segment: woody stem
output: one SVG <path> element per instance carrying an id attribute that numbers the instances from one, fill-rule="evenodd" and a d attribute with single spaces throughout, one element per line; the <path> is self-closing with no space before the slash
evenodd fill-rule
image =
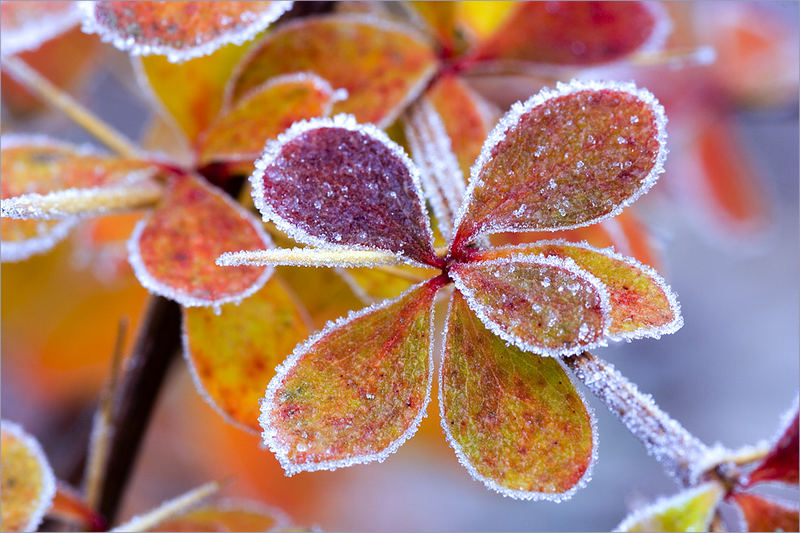
<path id="1" fill-rule="evenodd" d="M 123 135 L 84 107 L 68 94 L 52 83 L 22 60 L 17 57 L 10 56 L 2 58 L 2 69 L 31 92 L 53 107 L 58 109 L 96 138 L 119 155 L 127 157 L 137 157 L 138 153 L 137 147 Z"/>
<path id="2" fill-rule="evenodd" d="M 609 410 L 619 418 L 628 429 L 645 447 L 648 453 L 661 463 L 667 473 L 681 485 L 687 487 L 697 484 L 699 472 L 694 469 L 708 452 L 707 446 L 691 434 L 679 423 L 658 407 L 650 396 L 642 393 L 635 385 L 622 375 L 609 363 L 598 358 L 587 352 L 562 359 L 566 365 L 606 406 Z"/>

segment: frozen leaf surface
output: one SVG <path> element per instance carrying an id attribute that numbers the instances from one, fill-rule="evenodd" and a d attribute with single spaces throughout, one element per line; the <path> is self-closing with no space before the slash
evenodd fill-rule
<path id="1" fill-rule="evenodd" d="M 295 240 L 316 246 L 380 250 L 402 255 L 407 259 L 431 265 L 440 264 L 433 249 L 432 235 L 416 168 L 403 151 L 382 132 L 371 126 L 358 125 L 351 116 L 339 115 L 331 119 L 319 119 L 297 123 L 275 141 L 269 142 L 250 179 L 255 203 L 265 218 L 271 220 Z"/>
<path id="2" fill-rule="evenodd" d="M 652 268 L 607 249 L 597 249 L 585 244 L 556 241 L 542 241 L 534 244 L 480 250 L 470 257 L 474 260 L 488 260 L 520 254 L 545 256 L 571 259 L 582 269 L 592 274 L 605 286 L 609 295 L 611 322 L 608 333 L 610 337 L 618 340 L 645 337 L 656 337 L 677 331 L 683 324 L 680 307 L 674 294 L 663 279 Z"/>
<path id="3" fill-rule="evenodd" d="M 792 506 L 787 503 L 781 503 L 767 498 L 745 493 L 734 493 L 731 497 L 741 510 L 748 531 L 758 532 L 787 531 L 797 531 L 800 526 L 800 517 L 796 503 Z"/>
<path id="4" fill-rule="evenodd" d="M 9 55 L 38 48 L 44 42 L 65 32 L 77 24 L 80 19 L 80 14 L 76 7 L 75 2 L 51 1 L 6 1 L 0 4 L 0 26 L 2 30 L 0 41 L 3 55 Z"/>
<path id="5" fill-rule="evenodd" d="M 140 282 L 151 291 L 176 301 L 184 306 L 207 306 L 239 301 L 253 293 L 263 285 L 273 270 L 265 267 L 222 268 L 215 265 L 216 258 L 224 252 L 242 249 L 258 249 L 272 247 L 271 242 L 258 220 L 222 193 L 218 192 L 198 178 L 191 176 L 174 176 L 169 180 L 162 204 L 137 225 L 129 241 L 129 259 Z"/>
<path id="6" fill-rule="evenodd" d="M 155 174 L 156 168 L 152 165 L 142 161 L 104 155 L 86 146 L 76 146 L 37 136 L 12 135 L 2 136 L 2 158 L 0 162 L 2 213 L 3 217 L 22 218 L 46 218 L 67 216 L 57 207 L 47 208 L 49 200 L 71 197 L 77 201 L 85 200 L 91 203 L 91 196 L 110 191 L 115 187 L 142 185 L 140 191 L 146 192 L 154 187 L 149 179 Z M 109 203 L 93 207 L 89 207 L 80 214 L 97 214 L 105 212 Z"/>
<path id="7" fill-rule="evenodd" d="M 432 307 L 435 295 L 443 281 L 438 278 L 412 288 L 397 299 L 358 312 L 332 323 L 298 347 L 283 364 L 267 389 L 260 418 L 265 442 L 276 455 L 287 473 L 336 468 L 385 459 L 416 431 L 429 400 L 432 375 Z"/>
<path id="8" fill-rule="evenodd" d="M 550 64 L 589 65 L 619 60 L 637 51 L 661 47 L 671 27 L 662 8 L 647 2 L 562 2 L 519 2 L 501 25 L 486 42 L 481 45 L 476 55 L 480 60 L 501 59 Z"/>
<path id="9" fill-rule="evenodd" d="M 76 224 L 76 220 L 71 219 L 57 220 L 16 220 L 4 218 L 0 221 L 0 262 L 13 262 L 22 261 L 34 255 L 43 253 L 48 251 L 65 238 Z"/>
<path id="10" fill-rule="evenodd" d="M 561 500 L 567 498 L 587 480 L 593 459 L 593 426 L 589 412 L 558 361 L 554 359 L 534 356 L 506 343 L 487 329 L 474 314 L 463 297 L 457 291 L 453 297 L 447 321 L 440 384 L 441 423 L 460 461 L 472 475 L 492 489 L 513 498 Z"/>
<path id="11" fill-rule="evenodd" d="M 239 531 L 262 532 L 281 530 L 290 526 L 290 522 L 287 516 L 280 510 L 250 501 L 224 500 L 219 503 L 198 507 L 160 523 L 149 531 L 180 532 L 232 532 Z"/>
<path id="12" fill-rule="evenodd" d="M 15 423 L 3 420 L 0 426 L 0 475 L 1 485 L 0 498 L 3 502 L 0 506 L 1 526 L 2 531 L 35 531 L 41 522 L 55 495 L 55 478 L 39 443 Z"/>
<path id="13" fill-rule="evenodd" d="M 86 33 L 97 33 L 104 41 L 113 43 L 116 47 L 136 55 L 165 55 L 170 61 L 177 62 L 210 54 L 219 47 L 229 43 L 240 45 L 267 27 L 291 7 L 292 1 L 238 1 L 216 2 L 192 1 L 120 1 L 116 2 L 83 2 L 84 13 L 83 28 Z"/>
<path id="14" fill-rule="evenodd" d="M 556 90 L 545 89 L 524 103 L 515 104 L 489 135 L 474 166 L 466 200 L 458 219 L 460 224 L 453 245 L 456 252 L 480 234 L 507 231 L 527 231 L 563 229 L 587 225 L 615 215 L 649 189 L 662 171 L 666 152 L 665 117 L 661 106 L 650 93 L 629 84 L 573 81 L 570 85 L 559 84 Z"/>
<path id="15" fill-rule="evenodd" d="M 664 498 L 649 506 L 631 513 L 624 521 L 617 526 L 616 531 L 633 532 L 655 532 L 670 531 L 679 532 L 708 531 L 717 505 L 723 494 L 722 488 L 717 483 L 710 483 L 684 491 L 675 496 Z"/>
<path id="16" fill-rule="evenodd" d="M 570 258 L 516 255 L 509 257 L 486 261 L 453 264 L 450 276 L 473 310 L 485 325 L 498 336 L 524 350 L 547 356 L 558 356 L 572 354 L 600 345 L 604 345 L 610 321 L 610 304 L 607 290 L 597 278 L 582 269 Z"/>
<path id="17" fill-rule="evenodd" d="M 748 486 L 759 482 L 778 481 L 793 484 L 798 484 L 798 458 L 800 454 L 800 446 L 798 438 L 799 422 L 797 407 L 795 407 L 794 412 L 784 430 L 773 446 L 768 454 L 749 476 L 748 481 Z"/>
<path id="18" fill-rule="evenodd" d="M 194 147 L 199 134 L 207 128 L 221 111 L 225 86 L 238 62 L 249 47 L 249 43 L 241 46 L 226 45 L 210 55 L 197 58 L 178 64 L 173 63 L 163 56 L 149 56 L 132 59 L 138 83 L 153 102 L 154 106 L 166 121 Z"/>
<path id="19" fill-rule="evenodd" d="M 421 91 L 435 69 L 436 59 L 431 46 L 423 39 L 404 26 L 375 17 L 349 14 L 306 18 L 283 25 L 260 41 L 245 58 L 239 67 L 229 91 L 229 98 L 235 102 L 248 91 L 274 76 L 296 72 L 312 72 L 327 80 L 333 87 L 345 89 L 349 97 L 334 106 L 334 112 L 353 113 L 360 122 L 376 124 L 382 128 L 391 124 L 403 107 Z"/>
<path id="20" fill-rule="evenodd" d="M 225 304 L 218 313 L 208 307 L 184 308 L 184 354 L 189 362 L 196 384 L 211 405 L 236 424 L 254 431 L 258 431 L 258 403 L 275 372 L 275 368 L 296 345 L 308 335 L 308 329 L 296 298 L 279 278 L 273 277 L 257 292 L 238 304 Z"/>
<path id="21" fill-rule="evenodd" d="M 342 94 L 334 90 L 327 81 L 312 74 L 301 73 L 278 76 L 253 89 L 239 101 L 233 108 L 222 115 L 202 137 L 200 152 L 203 161 L 234 160 L 255 160 L 263 148 L 266 141 L 275 138 L 295 122 L 329 114 L 335 100 L 342 99 Z"/>

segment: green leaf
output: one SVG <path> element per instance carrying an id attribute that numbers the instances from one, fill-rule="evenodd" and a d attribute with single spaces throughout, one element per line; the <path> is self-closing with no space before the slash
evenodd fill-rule
<path id="1" fill-rule="evenodd" d="M 593 458 L 593 425 L 589 412 L 558 360 L 535 356 L 509 345 L 484 327 L 457 290 L 451 300 L 445 337 L 440 386 L 441 424 L 460 461 L 474 478 L 504 495 L 522 499 L 547 499 L 559 501 L 567 498 L 588 480 Z"/>
<path id="2" fill-rule="evenodd" d="M 398 298 L 362 310 L 332 323 L 297 347 L 292 355 L 279 367 L 277 375 L 269 385 L 262 406 L 261 424 L 265 443 L 276 455 L 288 476 L 301 471 L 332 469 L 384 459 L 416 431 L 429 400 L 432 377 L 433 303 L 436 293 L 444 282 L 440 277 L 428 282 L 414 286 Z"/>

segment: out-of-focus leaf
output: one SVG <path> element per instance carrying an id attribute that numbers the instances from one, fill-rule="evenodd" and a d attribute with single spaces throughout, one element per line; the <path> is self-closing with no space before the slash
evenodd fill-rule
<path id="1" fill-rule="evenodd" d="M 476 252 L 470 259 L 477 260 L 488 260 L 520 254 L 551 256 L 571 259 L 581 268 L 595 276 L 606 288 L 609 294 L 611 322 L 608 332 L 610 337 L 616 339 L 626 339 L 646 337 L 659 337 L 663 334 L 672 333 L 681 327 L 683 323 L 677 299 L 662 277 L 649 267 L 631 259 L 606 249 L 596 249 L 584 244 L 574 244 L 563 241 L 543 241 L 527 245 L 493 248 Z"/>
<path id="2" fill-rule="evenodd" d="M 476 35 L 479 39 L 485 39 L 494 34 L 513 12 L 515 4 L 520 3 L 516 1 L 498 1 L 487 2 L 460 2 L 461 6 L 461 15 L 465 23 Z"/>
<path id="3" fill-rule="evenodd" d="M 450 237 L 455 216 L 463 201 L 467 178 L 472 164 L 475 160 L 496 118 L 490 106 L 461 79 L 453 75 L 444 75 L 409 109 L 405 122 L 405 132 L 414 160 L 418 164 L 425 192 L 435 213 L 439 229 L 445 238 Z"/>
<path id="4" fill-rule="evenodd" d="M 275 368 L 309 332 L 295 298 L 277 277 L 273 277 L 257 292 L 240 303 L 223 305 L 219 314 L 208 308 L 184 308 L 184 354 L 190 364 L 196 384 L 210 404 L 232 422 L 254 431 L 259 429 L 258 421 L 259 411 L 258 402 L 275 373 Z"/>
<path id="5" fill-rule="evenodd" d="M 298 347 L 283 364 L 267 389 L 260 418 L 265 442 L 276 455 L 287 474 L 314 470 L 331 469 L 384 459 L 416 431 L 429 400 L 432 375 L 432 307 L 435 295 L 444 281 L 439 278 L 414 287 L 398 298 L 364 310 L 332 323 Z"/>
<path id="6" fill-rule="evenodd" d="M 669 25 L 660 9 L 644 2 L 521 2 L 515 3 L 513 10 L 504 17 L 504 22 L 487 41 L 480 46 L 475 55 L 480 60 L 500 59 L 553 64 L 586 65 L 615 61 L 642 49 L 659 47 L 666 37 Z"/>
<path id="7" fill-rule="evenodd" d="M 237 63 L 250 46 L 250 43 L 239 46 L 231 44 L 221 48 L 211 55 L 190 60 L 180 64 L 171 63 L 165 57 L 151 56 L 132 59 L 139 84 L 152 99 L 156 108 L 167 122 L 186 138 L 189 144 L 193 147 L 198 137 L 216 118 L 222 106 L 224 90 L 227 82 Z M 168 150 L 173 148 L 167 146 L 162 149 Z"/>
<path id="8" fill-rule="evenodd" d="M 37 72 L 57 86 L 71 90 L 83 88 L 91 75 L 91 69 L 97 65 L 97 57 L 102 45 L 96 38 L 83 33 L 79 27 L 75 26 L 61 34 L 45 41 L 37 49 L 20 52 L 18 57 Z M 22 114 L 45 109 L 42 100 L 16 81 L 8 73 L 2 72 L 2 101 L 4 109 L 17 114 Z M 5 10 L 9 4 L 21 5 L 38 3 L 32 1 L 28 2 L 3 2 L 0 6 L 0 11 Z M 52 2 L 63 7 L 70 5 L 65 2 Z M 69 57 L 70 61 L 65 61 L 63 57 Z M 5 40 L 5 32 L 1 37 Z M 6 53 L 5 47 L 2 53 Z"/>
<path id="9" fill-rule="evenodd" d="M 268 143 L 251 178 L 255 203 L 262 214 L 297 241 L 317 246 L 386 251 L 420 263 L 436 265 L 440 263 L 433 250 L 432 235 L 416 168 L 404 152 L 381 131 L 370 125 L 358 125 L 352 116 L 339 115 L 331 119 L 319 119 L 298 123 L 274 141 Z"/>
<path id="10" fill-rule="evenodd" d="M 555 91 L 545 89 L 524 103 L 513 106 L 490 134 L 475 164 L 453 246 L 455 254 L 481 233 L 562 229 L 587 225 L 615 215 L 649 189 L 662 171 L 666 153 L 663 109 L 649 92 L 624 84 L 573 81 L 570 85 L 559 84 Z"/>
<path id="11" fill-rule="evenodd" d="M 55 479 L 50 466 L 38 442 L 15 423 L 3 420 L 1 424 L 0 447 L 0 478 L 1 482 L 0 529 L 4 531 L 36 531 L 45 513 L 50 506 L 55 494 Z"/>
<path id="12" fill-rule="evenodd" d="M 362 308 L 364 303 L 353 292 L 350 286 L 331 268 L 313 268 L 277 267 L 276 272 L 282 279 L 286 281 L 293 293 L 297 295 L 308 314 L 315 329 L 322 329 L 327 322 L 345 315 L 350 311 Z"/>
<path id="13" fill-rule="evenodd" d="M 312 72 L 327 80 L 334 88 L 347 90 L 348 98 L 334 105 L 334 112 L 353 113 L 360 122 L 373 123 L 382 128 L 391 124 L 405 105 L 418 95 L 436 67 L 436 59 L 430 45 L 423 39 L 404 26 L 372 16 L 343 14 L 328 16 L 306 18 L 283 25 L 256 44 L 238 67 L 227 96 L 233 101 L 238 101 L 246 92 L 277 75 L 298 72 Z"/>
<path id="14" fill-rule="evenodd" d="M 208 306 L 239 301 L 258 290 L 270 276 L 272 269 L 264 267 L 248 267 L 226 268 L 216 266 L 215 259 L 224 252 L 242 249 L 261 249 L 271 247 L 271 242 L 258 220 L 226 196 L 194 176 L 182 175 L 170 177 L 161 205 L 138 223 L 129 241 L 129 259 L 139 280 L 148 290 L 174 300 L 185 306 Z"/>
<path id="15" fill-rule="evenodd" d="M 25 51 L 34 50 L 48 40 L 54 38 L 67 31 L 78 23 L 80 19 L 80 14 L 76 7 L 74 2 L 52 1 L 8 1 L 0 3 L 0 28 L 2 28 L 0 43 L 3 55 L 10 55 Z"/>
<path id="16" fill-rule="evenodd" d="M 795 407 L 793 416 L 789 417 L 789 422 L 767 455 L 749 476 L 747 486 L 760 482 L 775 481 L 797 484 L 799 479 L 798 471 L 799 467 L 800 445 L 798 435 L 800 422 L 798 415 L 797 407 Z"/>
<path id="17" fill-rule="evenodd" d="M 83 28 L 87 33 L 98 33 L 103 41 L 110 42 L 120 49 L 135 55 L 165 55 L 170 61 L 178 62 L 210 54 L 221 46 L 230 43 L 239 45 L 249 40 L 276 20 L 291 7 L 292 1 L 232 1 L 220 2 L 190 1 L 120 1 L 116 2 L 83 2 L 84 13 Z"/>
<path id="18" fill-rule="evenodd" d="M 592 422 L 585 405 L 558 361 L 554 359 L 534 356 L 506 343 L 486 328 L 472 311 L 463 297 L 456 290 L 448 314 L 440 387 L 441 423 L 460 461 L 476 479 L 504 495 L 525 499 L 564 499 L 585 482 L 593 457 L 593 435 Z"/>
<path id="19" fill-rule="evenodd" d="M 390 267 L 394 272 L 372 268 L 352 268 L 342 269 L 338 272 L 348 283 L 355 293 L 363 302 L 368 304 L 388 298 L 396 298 L 414 283 L 413 278 L 418 276 L 431 277 L 436 273 L 432 270 L 403 265 Z"/>
<path id="20" fill-rule="evenodd" d="M 462 6 L 465 2 L 451 1 L 411 1 L 410 6 L 422 20 L 430 32 L 436 39 L 441 49 L 439 53 L 447 58 L 464 52 L 468 44 L 465 28 L 463 23 Z"/>
<path id="21" fill-rule="evenodd" d="M 149 531 L 180 532 L 234 532 L 238 531 L 263 532 L 281 530 L 290 525 L 290 521 L 282 511 L 252 501 L 224 500 L 219 503 L 201 506 L 160 523 Z"/>
<path id="22" fill-rule="evenodd" d="M 664 531 L 687 532 L 708 531 L 717 505 L 723 494 L 723 488 L 718 483 L 708 483 L 692 489 L 685 490 L 677 495 L 659 500 L 654 504 L 632 513 L 614 530 L 628 532 L 660 532 Z"/>
<path id="23" fill-rule="evenodd" d="M 800 517 L 797 506 L 792 507 L 788 504 L 781 503 L 762 497 L 745 493 L 734 493 L 731 497 L 741 510 L 748 531 L 757 532 L 797 531 L 800 526 Z"/>
<path id="24" fill-rule="evenodd" d="M 255 88 L 237 102 L 233 109 L 223 113 L 201 137 L 200 144 L 201 163 L 222 160 L 238 160 L 251 161 L 257 158 L 266 141 L 272 139 L 298 121 L 329 114 L 334 101 L 339 96 L 326 81 L 312 74 L 301 73 L 278 76 Z"/>
<path id="25" fill-rule="evenodd" d="M 489 329 L 504 340 L 524 350 L 547 356 L 557 356 L 573 354 L 605 343 L 610 323 L 610 303 L 607 290 L 598 279 L 581 268 L 569 258 L 515 255 L 492 260 L 452 264 L 450 276 L 475 313 Z"/>
<path id="26" fill-rule="evenodd" d="M 75 219 L 53 220 L 18 220 L 2 218 L 0 222 L 0 261 L 5 262 L 11 262 L 22 261 L 34 255 L 43 253 L 48 251 L 65 238 L 76 223 Z"/>

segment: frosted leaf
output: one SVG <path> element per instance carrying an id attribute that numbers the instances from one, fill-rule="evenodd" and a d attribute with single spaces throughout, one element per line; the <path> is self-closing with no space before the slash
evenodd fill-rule
<path id="1" fill-rule="evenodd" d="M 254 501 L 237 499 L 224 499 L 196 507 L 178 515 L 167 519 L 148 530 L 169 532 L 182 531 L 217 531 L 221 532 L 234 531 L 282 531 L 292 528 L 292 522 L 283 510 Z"/>
<path id="2" fill-rule="evenodd" d="M 661 174 L 666 154 L 666 120 L 662 107 L 652 94 L 629 83 L 601 82 L 585 82 L 574 80 L 569 84 L 558 83 L 556 90 L 544 89 L 523 103 L 516 103 L 490 133 L 473 167 L 465 201 L 457 217 L 457 233 L 453 240 L 453 250 L 457 254 L 478 235 L 485 233 L 555 230 L 585 226 L 616 215 L 650 188 Z M 534 157 L 531 149 L 534 145 L 542 148 L 540 157 Z M 628 141 L 621 146 L 615 139 L 623 135 Z M 630 116 L 640 116 L 639 122 L 631 124 Z M 583 161 L 584 167 L 577 169 L 577 161 Z M 555 180 L 556 188 L 550 187 L 551 180 Z M 526 205 L 522 213 L 517 210 Z"/>
<path id="3" fill-rule="evenodd" d="M 478 60 L 500 60 L 569 65 L 593 65 L 621 60 L 635 53 L 661 49 L 671 29 L 671 24 L 664 8 L 656 2 L 562 2 L 519 2 L 505 18 L 505 22 L 474 52 Z"/>
<path id="4" fill-rule="evenodd" d="M 266 221 L 271 220 L 294 240 L 315 246 L 352 249 L 375 250 L 399 254 L 411 260 L 434 266 L 441 264 L 433 248 L 433 238 L 416 167 L 400 147 L 374 126 L 357 124 L 352 116 L 338 115 L 330 119 L 315 119 L 296 123 L 274 141 L 269 141 L 250 178 L 254 201 Z"/>
<path id="5" fill-rule="evenodd" d="M 2 55 L 10 55 L 29 50 L 35 50 L 43 43 L 60 35 L 78 24 L 80 20 L 80 13 L 74 2 L 54 1 L 7 1 L 0 3 L 0 26 L 2 30 L 0 34 L 0 48 Z"/>
<path id="6" fill-rule="evenodd" d="M 269 384 L 262 402 L 260 421 L 264 442 L 277 457 L 288 476 L 303 471 L 328 470 L 385 459 L 416 431 L 429 403 L 433 369 L 433 304 L 436 293 L 444 283 L 441 277 L 424 283 L 416 285 L 399 297 L 348 315 L 333 322 L 301 344 L 277 370 L 277 375 Z"/>
<path id="7" fill-rule="evenodd" d="M 257 158 L 266 141 L 274 138 L 297 121 L 330 114 L 334 102 L 347 98 L 346 91 L 335 91 L 327 81 L 311 73 L 295 73 L 276 77 L 251 90 L 230 109 L 224 110 L 205 133 L 200 137 L 198 149 L 202 162 L 231 160 L 251 161 Z"/>
<path id="8" fill-rule="evenodd" d="M 268 34 L 254 46 L 237 68 L 227 91 L 227 103 L 236 102 L 248 91 L 274 76 L 297 72 L 313 72 L 326 80 L 334 87 L 347 90 L 348 98 L 335 104 L 333 113 L 352 113 L 361 122 L 386 127 L 394 121 L 405 106 L 420 94 L 435 71 L 437 61 L 431 44 L 407 26 L 374 16 L 359 14 L 339 14 L 301 18 L 283 25 Z"/>
<path id="9" fill-rule="evenodd" d="M 0 223 L 1 242 L 0 247 L 0 262 L 16 262 L 25 260 L 34 255 L 45 253 L 51 249 L 65 238 L 76 224 L 77 219 L 66 219 L 55 221 L 21 220 L 2 219 Z"/>
<path id="10" fill-rule="evenodd" d="M 451 300 L 445 327 L 439 389 L 441 425 L 460 462 L 474 478 L 503 495 L 519 499 L 564 501 L 589 481 L 596 452 L 596 433 L 592 414 L 557 360 L 533 356 L 507 344 L 488 330 L 475 316 L 462 296 L 456 290 Z"/>
<path id="11" fill-rule="evenodd" d="M 676 296 L 660 275 L 654 269 L 635 260 L 617 253 L 610 249 L 600 249 L 584 243 L 576 243 L 559 240 L 551 240 L 515 246 L 500 247 L 478 251 L 469 257 L 474 261 L 479 261 L 519 255 L 541 255 L 571 259 L 581 268 L 595 276 L 608 289 L 611 319 L 608 333 L 611 340 L 626 340 L 648 337 L 658 338 L 662 335 L 673 333 L 682 327 L 683 320 Z"/>
<path id="12" fill-rule="evenodd" d="M 374 266 L 400 263 L 404 261 L 403 257 L 398 254 L 368 250 L 295 248 L 291 249 L 276 249 L 227 252 L 216 259 L 217 266 L 240 266 L 244 265 L 267 266 L 285 265 L 290 266 L 325 267 L 349 267 Z"/>
<path id="13" fill-rule="evenodd" d="M 83 12 L 83 32 L 98 34 L 103 41 L 112 43 L 117 48 L 135 55 L 163 55 L 173 62 L 180 62 L 206 55 L 229 43 L 240 45 L 252 39 L 291 8 L 292 1 L 231 1 L 223 2 L 183 1 L 120 1 L 116 2 L 79 2 Z"/>
<path id="14" fill-rule="evenodd" d="M 747 531 L 759 532 L 764 531 L 798 531 L 800 527 L 800 515 L 797 502 L 783 502 L 768 497 L 747 493 L 735 492 L 730 496 L 740 513 Z"/>
<path id="15" fill-rule="evenodd" d="M 684 491 L 674 496 L 659 499 L 655 503 L 631 513 L 614 531 L 626 531 L 653 532 L 672 531 L 677 532 L 708 531 L 715 511 L 724 494 L 723 488 L 717 482 L 710 482 Z"/>
<path id="16" fill-rule="evenodd" d="M 3 419 L 0 423 L 1 442 L 0 449 L 0 501 L 2 531 L 36 531 L 47 511 L 51 506 L 56 491 L 55 478 L 51 468 L 38 441 L 17 424 Z"/>
<path id="17" fill-rule="evenodd" d="M 578 353 L 591 348 L 605 345 L 611 320 L 609 295 L 604 285 L 594 276 L 579 267 L 572 259 L 555 257 L 516 255 L 480 262 L 454 263 L 450 270 L 450 275 L 459 291 L 463 294 L 470 307 L 487 327 L 499 337 L 523 350 L 546 356 L 560 356 Z"/>
<path id="18" fill-rule="evenodd" d="M 273 276 L 261 289 L 238 304 L 233 303 L 222 305 L 218 314 L 211 308 L 196 307 L 183 309 L 183 351 L 196 386 L 207 402 L 232 423 L 253 432 L 258 431 L 259 402 L 266 386 L 275 374 L 275 368 L 309 332 L 305 317 L 294 296 L 283 281 Z"/>
<path id="19" fill-rule="evenodd" d="M 1 157 L 0 162 L 0 194 L 3 217 L 44 219 L 65 217 L 75 215 L 93 215 L 149 203 L 161 194 L 150 179 L 158 172 L 158 167 L 148 162 L 106 155 L 88 146 L 77 146 L 40 136 L 7 134 L 0 138 Z"/>
<path id="20" fill-rule="evenodd" d="M 800 428 L 800 420 L 798 416 L 798 402 L 796 397 L 793 407 L 785 415 L 779 434 L 774 438 L 770 452 L 756 467 L 750 474 L 745 486 L 750 486 L 758 482 L 778 481 L 797 485 L 799 478 L 800 439 L 798 435 Z"/>
<path id="21" fill-rule="evenodd" d="M 217 267 L 214 262 L 219 255 L 232 249 L 247 248 L 270 248 L 272 244 L 259 221 L 240 205 L 199 178 L 188 175 L 170 177 L 162 204 L 137 224 L 128 242 L 129 260 L 140 283 L 150 291 L 176 301 L 184 306 L 211 306 L 240 301 L 261 288 L 272 273 L 272 268 L 246 267 L 232 269 Z"/>

